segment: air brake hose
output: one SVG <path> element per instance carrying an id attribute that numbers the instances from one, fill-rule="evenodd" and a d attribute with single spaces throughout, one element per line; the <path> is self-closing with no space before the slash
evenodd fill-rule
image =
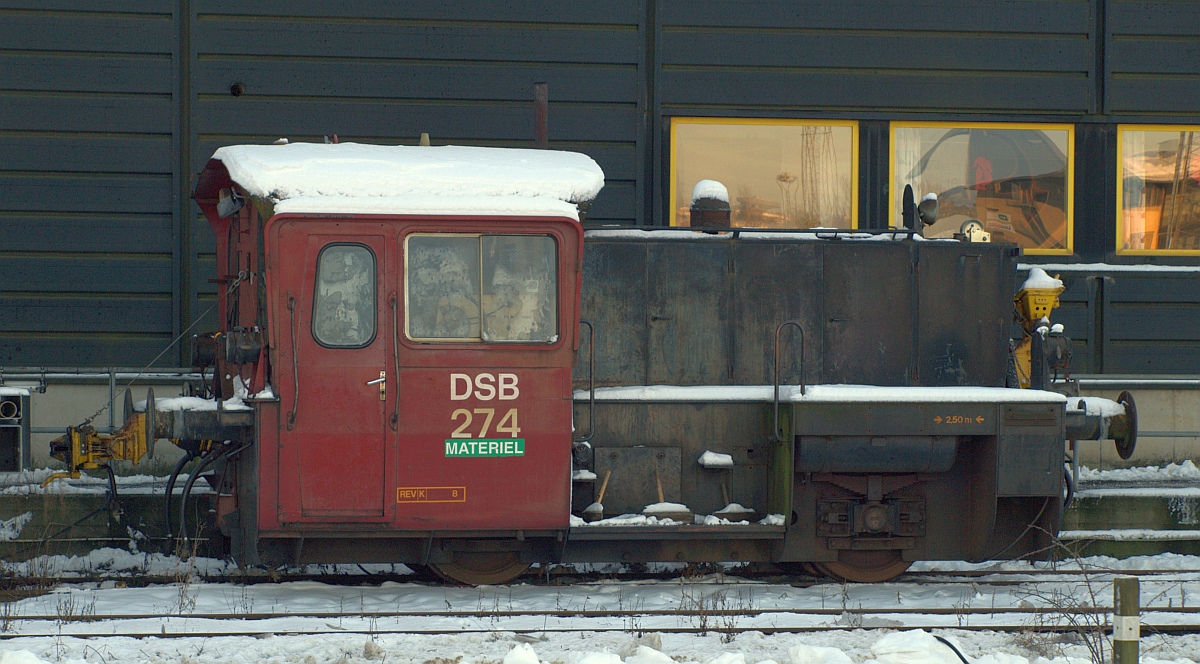
<path id="1" fill-rule="evenodd" d="M 203 456 L 201 461 L 190 475 L 184 486 L 181 503 L 180 528 L 179 533 L 182 543 L 186 545 L 187 539 L 186 519 L 187 513 L 187 502 L 195 482 L 206 469 L 220 456 L 221 452 L 220 448 L 215 448 Z"/>
<path id="2" fill-rule="evenodd" d="M 166 491 L 164 501 L 164 517 L 166 532 L 166 538 L 169 542 L 174 536 L 172 529 L 172 501 L 173 491 L 178 477 L 187 463 L 196 457 L 196 454 L 190 450 L 187 450 L 184 456 L 178 461 L 170 475 L 166 487 Z"/>

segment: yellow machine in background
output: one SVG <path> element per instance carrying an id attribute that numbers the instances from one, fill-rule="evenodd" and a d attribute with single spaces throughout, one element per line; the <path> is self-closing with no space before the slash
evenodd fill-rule
<path id="1" fill-rule="evenodd" d="M 1050 314 L 1059 304 L 1059 295 L 1066 289 L 1057 277 L 1051 277 L 1038 267 L 1031 270 L 1030 276 L 1014 298 L 1016 320 L 1022 326 L 1024 333 L 1022 339 L 1014 350 L 1014 361 L 1018 380 L 1021 388 L 1030 388 L 1032 381 L 1032 360 L 1033 334 L 1041 334 L 1039 328 L 1045 327 L 1048 333 L 1051 329 L 1049 318 Z"/>

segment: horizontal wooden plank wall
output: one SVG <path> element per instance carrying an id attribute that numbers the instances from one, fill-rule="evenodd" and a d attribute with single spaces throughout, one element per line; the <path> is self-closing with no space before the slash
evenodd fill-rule
<path id="1" fill-rule="evenodd" d="M 1200 373 L 1200 297 L 1200 277 L 1195 274 L 1181 277 L 1124 277 L 1118 274 L 1105 280 L 1103 301 L 1105 362 L 1104 369 L 1107 373 L 1191 374 Z"/>
<path id="2" fill-rule="evenodd" d="M 1093 107 L 1094 54 L 1089 40 L 1093 28 L 1090 3 L 1077 0 L 927 0 L 923 2 L 885 3 L 862 0 L 818 0 L 814 2 L 731 2 L 720 0 L 660 0 L 658 12 L 661 26 L 659 94 L 665 114 L 678 109 L 757 109 L 765 111 L 840 110 L 1035 111 L 1049 113 L 1084 113 Z"/>
<path id="3" fill-rule="evenodd" d="M 142 366 L 195 321 L 197 330 L 213 329 L 215 241 L 187 194 L 189 184 L 217 146 L 243 142 L 318 141 L 335 132 L 342 141 L 413 144 L 427 131 L 435 144 L 532 146 L 532 83 L 549 83 L 551 147 L 587 152 L 602 165 L 608 181 L 589 218 L 596 223 L 661 223 L 667 165 L 666 120 L 673 115 L 854 118 L 863 122 L 860 217 L 869 221 L 890 208 L 887 202 L 887 120 L 957 118 L 1054 120 L 1078 123 L 1076 247 L 1083 261 L 1155 262 L 1113 254 L 1115 122 L 1200 122 L 1200 2 L 1109 0 L 812 0 L 584 0 L 568 3 L 438 0 L 398 2 L 294 0 L 0 0 L 0 366 Z M 1076 341 L 1076 371 L 1200 372 L 1195 335 L 1200 279 L 1147 277 L 1144 291 L 1131 276 L 1114 282 L 1073 276 L 1059 315 Z M 182 345 L 168 352 L 159 365 L 187 364 Z"/>
<path id="4" fill-rule="evenodd" d="M 174 179 L 175 1 L 151 0 L 117 2 L 46 0 L 38 2 L 6 1 L 0 7 L 0 366 L 141 366 L 166 346 L 178 328 L 178 244 Z M 175 366 L 179 359 L 170 356 L 164 363 Z"/>
<path id="5" fill-rule="evenodd" d="M 339 140 L 384 144 L 415 144 L 424 131 L 434 144 L 534 147 L 533 83 L 546 82 L 549 90 L 549 139 L 551 148 L 580 151 L 594 157 L 606 173 L 606 186 L 588 214 L 594 222 L 632 224 L 639 218 L 636 197 L 642 127 L 639 76 L 641 7 L 638 0 L 590 0 L 567 3 L 520 2 L 480 3 L 469 0 L 412 3 L 340 2 L 276 0 L 250 4 L 225 0 L 194 0 L 193 118 L 197 141 L 190 169 L 195 173 L 221 144 L 270 142 L 279 137 L 312 142 L 337 133 Z M 212 241 L 202 228 L 196 229 L 198 307 L 215 297 L 206 282 L 213 275 Z M 235 84 L 243 86 L 238 97 L 230 93 Z"/>
<path id="6" fill-rule="evenodd" d="M 1133 113 L 1170 118 L 1173 114 L 1195 117 L 1200 96 L 1200 2 L 1110 0 L 1107 9 L 1106 75 L 1107 111 L 1114 113 Z"/>

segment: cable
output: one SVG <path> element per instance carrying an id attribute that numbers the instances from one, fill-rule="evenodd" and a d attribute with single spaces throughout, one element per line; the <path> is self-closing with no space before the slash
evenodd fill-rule
<path id="1" fill-rule="evenodd" d="M 959 658 L 964 664 L 971 664 L 952 642 L 936 634 L 930 634 L 937 640 L 950 648 Z"/>
<path id="2" fill-rule="evenodd" d="M 220 455 L 220 448 L 215 448 L 203 456 L 201 461 L 189 476 L 187 481 L 184 486 L 182 495 L 181 504 L 180 527 L 179 531 L 180 541 L 183 546 L 183 550 L 186 554 L 186 546 L 188 539 L 186 524 L 187 512 L 187 502 L 195 482 L 200 476 Z"/>
<path id="3" fill-rule="evenodd" d="M 166 487 L 164 503 L 164 515 L 166 531 L 166 540 L 171 540 L 174 536 L 172 529 L 172 499 L 174 487 L 178 477 L 186 464 L 197 456 L 189 449 L 182 458 L 177 463 L 169 477 Z"/>
<path id="4" fill-rule="evenodd" d="M 198 316 L 193 323 L 178 336 L 169 343 L 159 354 L 146 365 L 131 379 L 125 384 L 124 389 L 129 389 L 133 384 L 139 378 L 172 347 L 182 339 L 187 334 L 209 313 L 217 306 L 214 304 Z M 107 402 L 89 417 L 84 420 L 85 423 L 90 423 L 97 417 L 110 407 L 110 403 Z"/>
<path id="5" fill-rule="evenodd" d="M 1071 468 L 1064 468 L 1065 486 L 1066 492 L 1062 508 L 1064 511 L 1072 504 L 1077 488 L 1075 484 L 1075 479 L 1070 469 Z"/>
<path id="6" fill-rule="evenodd" d="M 994 560 L 1017 544 L 1026 534 L 1035 527 L 1050 503 L 1051 497 L 1047 497 L 1044 501 L 1042 507 L 1032 521 L 1026 526 L 1024 530 L 1005 547 L 999 551 L 987 557 L 988 560 Z"/>
<path id="7" fill-rule="evenodd" d="M 152 366 L 169 350 L 184 337 L 210 313 L 216 308 L 219 302 L 214 302 L 210 307 L 196 317 L 192 323 L 160 351 L 150 362 L 140 369 L 136 375 L 125 384 L 124 389 L 128 389 Z M 245 272 L 241 273 L 230 283 L 226 295 L 231 294 L 238 286 L 245 276 Z M 110 407 L 111 403 L 107 402 L 84 421 L 88 424 Z"/>
<path id="8" fill-rule="evenodd" d="M 99 507 L 85 515 L 76 521 L 64 527 L 58 531 L 42 539 L 40 544 L 45 544 L 58 537 L 99 513 L 103 511 L 108 510 L 117 499 L 117 489 L 114 471 L 106 463 L 97 467 L 104 469 L 107 473 L 108 485 L 106 491 L 106 498 L 104 503 Z"/>
<path id="9" fill-rule="evenodd" d="M 180 536 L 182 544 L 186 544 L 188 538 L 186 527 L 187 503 L 195 482 L 209 465 L 221 458 L 230 459 L 249 447 L 251 443 L 247 442 L 232 450 L 227 450 L 217 447 L 205 454 L 201 462 L 189 477 L 184 487 L 181 500 Z"/>

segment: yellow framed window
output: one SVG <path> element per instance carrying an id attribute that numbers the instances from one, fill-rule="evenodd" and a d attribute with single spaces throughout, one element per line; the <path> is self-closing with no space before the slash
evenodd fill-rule
<path id="1" fill-rule="evenodd" d="M 1134 125 L 1118 125 L 1118 161 L 1120 169 L 1117 193 L 1117 252 L 1127 254 L 1200 255 L 1200 126 Z"/>
<path id="2" fill-rule="evenodd" d="M 891 199 L 893 203 L 893 226 L 900 226 L 904 185 L 912 185 L 917 201 L 930 192 L 939 195 L 939 215 L 937 223 L 925 230 L 926 237 L 950 237 L 970 220 L 979 220 L 995 241 L 1015 242 L 1028 254 L 1064 255 L 1073 253 L 1073 192 L 1074 126 L 1065 124 L 892 122 L 891 127 Z"/>
<path id="3" fill-rule="evenodd" d="M 857 228 L 858 127 L 855 121 L 675 117 L 670 123 L 670 225 L 689 226 L 692 191 L 699 181 L 714 180 L 723 183 L 728 191 L 732 226 L 751 228 Z"/>

